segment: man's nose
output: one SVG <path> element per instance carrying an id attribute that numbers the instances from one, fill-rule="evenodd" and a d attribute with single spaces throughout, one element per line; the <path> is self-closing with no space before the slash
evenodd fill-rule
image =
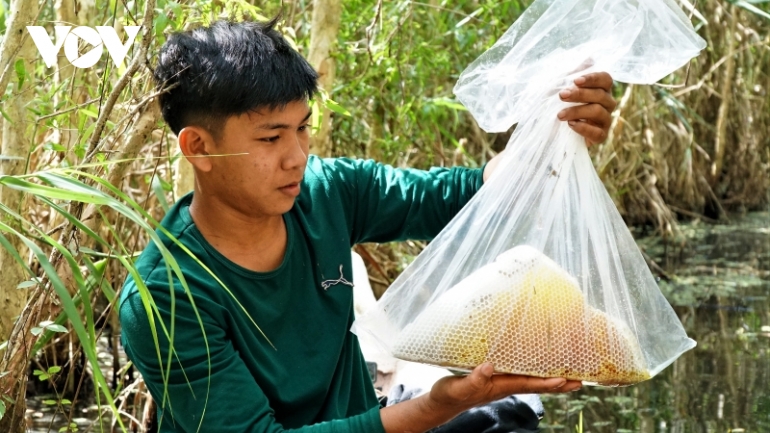
<path id="1" fill-rule="evenodd" d="M 308 156 L 308 152 L 306 144 L 298 134 L 295 134 L 293 139 L 289 145 L 289 149 L 287 149 L 287 154 L 284 160 L 284 169 L 292 169 L 303 166 L 307 162 Z"/>

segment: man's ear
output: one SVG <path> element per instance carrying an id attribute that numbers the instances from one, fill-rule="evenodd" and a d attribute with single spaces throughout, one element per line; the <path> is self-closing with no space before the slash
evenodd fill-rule
<path id="1" fill-rule="evenodd" d="M 193 166 L 197 170 L 204 172 L 210 171 L 212 167 L 211 161 L 208 157 L 214 145 L 214 140 L 211 134 L 203 128 L 196 126 L 189 126 L 182 129 L 178 135 L 178 143 L 181 151 L 186 158 Z"/>

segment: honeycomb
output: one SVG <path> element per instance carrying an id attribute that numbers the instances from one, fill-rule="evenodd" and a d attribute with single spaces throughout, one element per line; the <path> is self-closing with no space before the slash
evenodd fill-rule
<path id="1" fill-rule="evenodd" d="M 650 378 L 636 338 L 627 326 L 588 304 L 576 280 L 551 260 L 532 247 L 518 246 L 501 254 L 495 262 L 481 268 L 464 279 L 441 296 L 403 330 L 394 347 L 394 355 L 402 359 L 465 370 L 470 370 L 484 362 L 492 362 L 497 372 L 543 377 L 560 377 L 608 386 L 630 385 Z"/>

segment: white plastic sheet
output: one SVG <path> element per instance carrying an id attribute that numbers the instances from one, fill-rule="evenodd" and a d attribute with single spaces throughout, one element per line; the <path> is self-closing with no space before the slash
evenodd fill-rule
<path id="1" fill-rule="evenodd" d="M 367 332 L 392 353 L 407 327 L 457 284 L 510 249 L 525 244 L 548 257 L 576 281 L 588 307 L 600 311 L 637 341 L 649 377 L 655 375 L 696 343 L 688 338 L 679 320 L 660 291 L 630 233 L 594 169 L 583 139 L 555 116 L 568 105 L 559 99 L 557 91 L 572 86 L 574 78 L 592 71 L 607 71 L 618 81 L 643 84 L 653 83 L 687 63 L 705 47 L 705 43 L 695 32 L 686 16 L 672 0 L 536 0 L 492 48 L 482 55 L 462 73 L 454 91 L 485 131 L 500 132 L 518 124 L 495 173 L 477 194 L 392 285 L 376 306 L 354 324 L 354 333 Z M 538 375 L 536 371 L 507 368 L 504 372 Z M 521 323 L 521 339 L 527 336 L 527 323 Z M 459 318 L 447 317 L 447 325 Z M 550 342 L 541 341 L 545 351 Z M 444 344 L 438 336 L 435 345 Z"/>

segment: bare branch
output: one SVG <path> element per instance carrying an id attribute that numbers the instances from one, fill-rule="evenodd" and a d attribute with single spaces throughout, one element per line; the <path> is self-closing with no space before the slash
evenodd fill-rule
<path id="1" fill-rule="evenodd" d="M 147 50 L 152 40 L 152 21 L 155 4 L 155 0 L 147 0 L 145 6 L 143 19 L 144 31 L 143 37 L 140 46 L 139 53 L 135 55 L 124 74 L 120 78 L 115 85 L 106 102 L 97 120 L 96 126 L 90 141 L 85 160 L 86 163 L 91 160 L 97 151 L 101 136 L 107 121 L 121 93 L 142 64 L 146 59 Z"/>

